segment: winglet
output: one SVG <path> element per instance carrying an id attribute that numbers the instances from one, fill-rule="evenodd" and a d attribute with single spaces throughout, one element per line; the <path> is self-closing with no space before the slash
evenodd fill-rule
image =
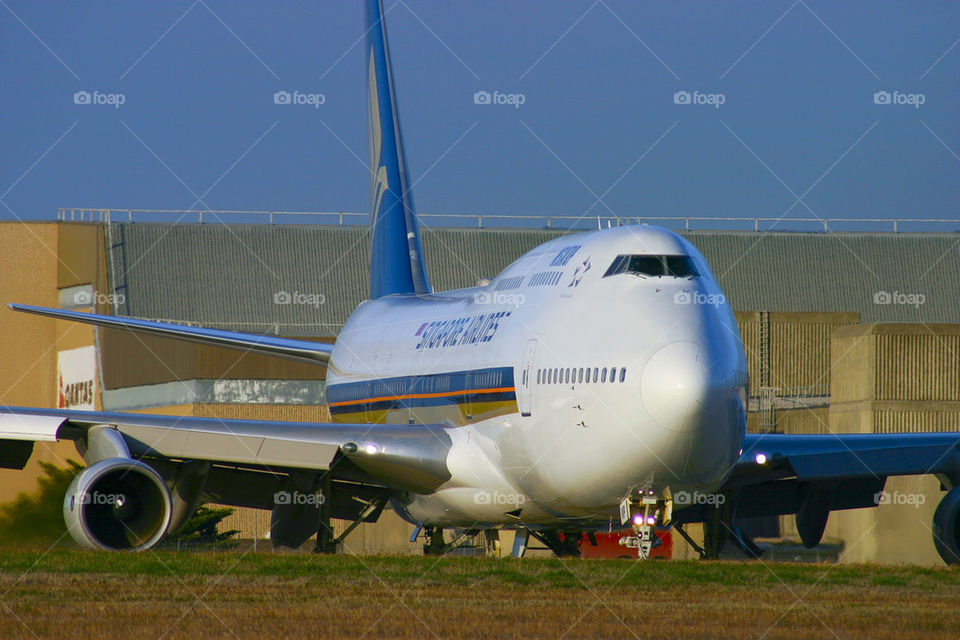
<path id="1" fill-rule="evenodd" d="M 368 72 L 368 101 L 371 171 L 371 240 L 370 299 L 397 293 L 429 293 L 431 289 L 427 275 L 409 185 L 401 134 L 385 27 L 382 0 L 366 0 Z"/>

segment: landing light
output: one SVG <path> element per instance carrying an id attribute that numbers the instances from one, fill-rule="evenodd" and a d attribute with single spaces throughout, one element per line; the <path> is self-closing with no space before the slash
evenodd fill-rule
<path id="1" fill-rule="evenodd" d="M 767 461 L 767 457 L 766 455 L 762 453 L 758 453 L 755 458 L 755 460 L 758 465 L 762 465 L 766 463 Z"/>
<path id="2" fill-rule="evenodd" d="M 378 453 L 379 449 L 376 444 L 370 443 L 365 446 L 365 452 L 370 455 L 374 455 L 374 454 Z"/>
<path id="3" fill-rule="evenodd" d="M 643 516 L 640 514 L 638 514 L 633 517 L 633 523 L 636 525 L 642 525 L 643 521 Z"/>
<path id="4" fill-rule="evenodd" d="M 656 518 L 653 516 L 649 516 L 647 519 L 647 524 L 652 526 L 656 524 Z"/>

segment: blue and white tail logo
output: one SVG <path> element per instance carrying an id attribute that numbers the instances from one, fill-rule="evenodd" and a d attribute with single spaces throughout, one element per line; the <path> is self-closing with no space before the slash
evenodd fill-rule
<path id="1" fill-rule="evenodd" d="M 367 0 L 368 101 L 371 168 L 371 240 L 370 299 L 397 293 L 427 293 L 431 290 L 426 272 L 408 181 L 383 16 L 383 6 L 381 0 Z"/>

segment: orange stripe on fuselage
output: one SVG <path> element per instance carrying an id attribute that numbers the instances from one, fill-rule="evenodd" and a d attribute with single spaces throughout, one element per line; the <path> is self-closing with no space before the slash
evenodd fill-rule
<path id="1" fill-rule="evenodd" d="M 392 400 L 427 398 L 435 398 L 480 393 L 515 392 L 515 387 L 501 387 L 495 388 L 456 391 L 419 394 L 411 394 L 395 396 L 385 396 L 363 399 L 328 403 L 328 406 L 333 407 L 345 406 L 364 403 Z"/>

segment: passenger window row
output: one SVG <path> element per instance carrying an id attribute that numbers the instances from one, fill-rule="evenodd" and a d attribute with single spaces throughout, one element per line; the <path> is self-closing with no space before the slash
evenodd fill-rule
<path id="1" fill-rule="evenodd" d="M 624 383 L 626 374 L 626 367 L 602 367 L 582 368 L 555 368 L 537 369 L 536 384 L 565 384 L 588 383 Z"/>
<path id="2" fill-rule="evenodd" d="M 519 275 L 501 279 L 497 283 L 494 290 L 499 291 L 519 288 L 525 276 L 523 275 Z"/>
<path id="3" fill-rule="evenodd" d="M 528 287 L 541 286 L 550 286 L 555 285 L 558 283 L 563 272 L 561 271 L 546 271 L 534 274 L 528 282 Z"/>
<path id="4" fill-rule="evenodd" d="M 575 245 L 561 249 L 551 262 L 549 266 L 565 266 L 582 245 Z"/>

